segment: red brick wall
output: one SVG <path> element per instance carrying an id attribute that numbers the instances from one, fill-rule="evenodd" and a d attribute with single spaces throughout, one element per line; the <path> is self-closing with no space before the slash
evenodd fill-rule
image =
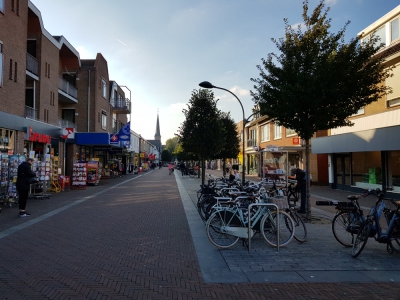
<path id="1" fill-rule="evenodd" d="M 5 10 L 4 14 L 0 13 L 0 40 L 3 45 L 3 85 L 0 89 L 0 110 L 12 114 L 20 116 L 25 116 L 25 84 L 26 64 L 27 32 L 28 0 L 20 0 L 19 9 L 19 15 L 11 10 L 11 1 L 7 0 L 5 2 Z M 15 67 L 15 62 L 17 62 L 17 82 L 14 81 Z M 9 79 L 10 75 L 10 58 L 12 61 L 12 80 Z"/>

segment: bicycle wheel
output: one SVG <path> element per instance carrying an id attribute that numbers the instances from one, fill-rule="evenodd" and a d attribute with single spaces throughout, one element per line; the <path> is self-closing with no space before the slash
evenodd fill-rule
<path id="1" fill-rule="evenodd" d="M 389 244 L 390 247 L 393 251 L 398 252 L 400 253 L 400 220 L 397 220 L 395 224 L 390 230 L 388 234 Z"/>
<path id="2" fill-rule="evenodd" d="M 355 258 L 356 257 L 361 253 L 365 246 L 368 240 L 370 233 L 371 228 L 371 224 L 368 222 L 363 222 L 361 225 L 355 240 L 353 244 L 352 252 L 352 256 Z"/>
<path id="3" fill-rule="evenodd" d="M 339 243 L 347 247 L 351 247 L 353 244 L 355 236 L 358 231 L 353 233 L 349 231 L 350 225 L 352 221 L 350 216 L 348 212 L 341 212 L 337 214 L 333 217 L 332 224 L 332 231 L 335 238 Z"/>
<path id="4" fill-rule="evenodd" d="M 294 211 L 290 211 L 290 215 L 292 218 L 294 222 L 295 227 L 295 231 L 294 238 L 299 242 L 305 242 L 307 238 L 307 230 L 304 222 L 300 216 L 295 212 Z"/>
<path id="5" fill-rule="evenodd" d="M 199 203 L 198 207 L 198 211 L 200 216 L 203 221 L 207 220 L 208 216 L 206 215 L 206 211 L 210 203 L 216 204 L 214 203 L 216 203 L 215 199 L 211 196 L 203 196 L 200 203 Z"/>
<path id="6" fill-rule="evenodd" d="M 276 211 L 268 211 L 261 221 L 261 226 L 260 230 L 265 240 L 272 246 L 277 246 L 278 231 L 277 222 Z M 295 227 L 293 219 L 287 213 L 283 211 L 279 211 L 279 246 L 285 246 L 290 242 L 294 236 L 295 231 Z"/>
<path id="7" fill-rule="evenodd" d="M 234 246 L 240 238 L 227 233 L 227 229 L 230 227 L 239 226 L 241 223 L 239 219 L 236 215 L 232 215 L 232 212 L 222 210 L 224 211 L 218 211 L 211 215 L 207 222 L 206 227 L 207 236 L 211 243 L 217 247 L 221 249 L 225 249 Z"/>

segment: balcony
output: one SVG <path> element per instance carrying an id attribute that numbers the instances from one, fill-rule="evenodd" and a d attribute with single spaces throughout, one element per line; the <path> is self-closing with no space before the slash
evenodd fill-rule
<path id="1" fill-rule="evenodd" d="M 111 102 L 113 113 L 120 114 L 130 114 L 131 112 L 131 104 L 130 99 L 126 98 L 125 99 L 121 98 L 116 99 L 112 98 L 111 101 Z"/>
<path id="2" fill-rule="evenodd" d="M 77 127 L 75 123 L 71 121 L 60 118 L 58 120 L 58 126 L 62 128 L 74 128 L 76 132 L 77 128 Z"/>
<path id="3" fill-rule="evenodd" d="M 66 80 L 60 77 L 59 80 L 59 86 L 58 84 L 59 92 L 59 102 L 65 104 L 75 104 L 78 102 L 77 97 L 77 90 L 75 86 Z"/>
<path id="4" fill-rule="evenodd" d="M 31 55 L 27 53 L 26 58 L 26 70 L 32 73 L 33 74 L 38 76 L 38 60 L 36 58 Z"/>
<path id="5" fill-rule="evenodd" d="M 250 147 L 257 146 L 257 140 L 255 139 L 250 139 L 248 140 L 247 141 L 247 147 Z"/>
<path id="6" fill-rule="evenodd" d="M 37 110 L 31 107 L 27 106 L 25 106 L 25 117 L 30 119 L 37 120 Z"/>

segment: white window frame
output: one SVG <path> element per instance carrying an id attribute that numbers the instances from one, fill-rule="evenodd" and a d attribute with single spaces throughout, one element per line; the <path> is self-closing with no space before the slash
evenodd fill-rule
<path id="1" fill-rule="evenodd" d="M 261 131 L 262 136 L 262 138 L 261 136 L 262 141 L 270 141 L 270 125 L 269 123 L 263 126 L 262 127 L 262 133 Z"/>
<path id="2" fill-rule="evenodd" d="M 387 107 L 391 107 L 398 106 L 400 105 L 400 97 L 396 98 L 388 100 L 387 101 Z"/>
<path id="3" fill-rule="evenodd" d="M 274 140 L 281 139 L 282 137 L 282 126 L 275 123 L 274 126 Z"/>
<path id="4" fill-rule="evenodd" d="M 0 87 L 3 87 L 3 63 L 4 59 L 3 54 L 3 44 L 4 43 L 0 42 Z M 1 3 L 2 0 L 0 0 Z"/>
<path id="5" fill-rule="evenodd" d="M 397 18 L 393 20 L 390 23 L 390 41 L 392 42 L 400 38 L 400 18 Z M 393 22 L 394 22 L 397 21 L 397 32 L 398 36 L 395 38 L 393 38 Z"/>
<path id="6" fill-rule="evenodd" d="M 384 25 L 375 30 L 373 34 L 375 38 L 377 36 L 381 38 L 375 45 L 376 46 L 377 46 L 383 43 L 385 47 L 386 45 L 386 38 L 387 40 L 386 33 L 386 29 L 385 25 Z M 380 33 L 379 35 L 377 34 Z"/>
<path id="7" fill-rule="evenodd" d="M 103 98 L 107 99 L 107 85 L 106 80 L 102 79 L 102 94 Z"/>
<path id="8" fill-rule="evenodd" d="M 101 123 L 102 129 L 106 130 L 107 128 L 107 115 L 106 111 L 102 110 L 101 117 Z"/>
<path id="9" fill-rule="evenodd" d="M 0 13 L 1 11 L 4 15 L 4 8 L 5 4 L 4 6 L 4 0 L 0 0 Z"/>
<path id="10" fill-rule="evenodd" d="M 286 137 L 289 137 L 297 135 L 297 132 L 296 134 L 295 130 L 288 128 L 286 128 Z"/>

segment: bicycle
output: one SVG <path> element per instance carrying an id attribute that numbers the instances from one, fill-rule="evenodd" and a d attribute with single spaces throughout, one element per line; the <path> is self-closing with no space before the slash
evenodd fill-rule
<path id="1" fill-rule="evenodd" d="M 249 173 L 249 175 L 257 175 L 258 173 L 256 169 L 254 168 L 250 168 Z"/>
<path id="2" fill-rule="evenodd" d="M 277 246 L 277 215 L 276 210 L 270 209 L 265 206 L 257 206 L 250 220 L 248 218 L 248 209 L 232 201 L 225 203 L 225 206 L 217 207 L 208 220 L 206 224 L 206 230 L 208 238 L 212 244 L 221 249 L 226 249 L 235 245 L 240 238 L 249 238 L 248 233 L 248 227 L 249 221 L 251 229 L 250 237 L 253 237 L 256 232 L 260 232 L 266 241 L 272 246 Z M 290 216 L 284 211 L 279 210 L 279 242 L 280 246 L 285 246 L 291 241 L 294 235 L 295 227 L 294 223 Z M 263 202 L 260 197 L 259 202 Z"/>
<path id="3" fill-rule="evenodd" d="M 375 194 L 378 198 L 365 220 L 361 223 L 355 240 L 353 244 L 352 255 L 355 259 L 361 253 L 370 237 L 374 237 L 375 240 L 380 243 L 386 243 L 388 253 L 400 252 L 400 200 L 388 199 L 385 198 L 385 193 L 377 189 L 370 192 Z M 382 215 L 384 214 L 388 227 L 384 233 L 380 223 Z M 388 209 L 385 204 L 385 199 L 395 205 L 396 209 L 392 210 Z"/>
<path id="4" fill-rule="evenodd" d="M 350 195 L 346 198 L 350 201 L 316 201 L 316 205 L 335 205 L 336 212 L 332 220 L 332 225 L 331 227 L 333 235 L 338 242 L 342 245 L 346 247 L 352 247 L 354 243 L 354 240 L 359 230 L 361 223 L 366 219 L 361 208 L 358 201 L 361 195 Z M 371 194 L 371 193 L 367 191 L 362 194 L 364 198 Z"/>
<path id="5" fill-rule="evenodd" d="M 199 176 L 198 175 L 198 173 L 199 171 L 195 169 L 191 168 L 189 168 L 188 171 L 188 173 L 191 178 Z"/>

